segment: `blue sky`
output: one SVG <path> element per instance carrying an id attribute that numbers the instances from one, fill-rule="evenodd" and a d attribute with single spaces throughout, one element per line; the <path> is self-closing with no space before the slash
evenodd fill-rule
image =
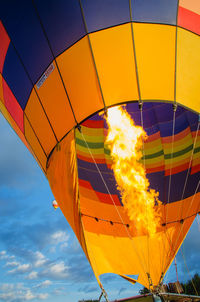
<path id="1" fill-rule="evenodd" d="M 46 179 L 35 160 L 1 115 L 0 117 L 0 227 L 0 302 L 46 301 L 51 302 L 75 302 L 82 299 L 98 299 L 100 291 L 91 269 L 80 247 L 67 222 L 59 209 L 55 211 L 51 204 L 54 199 Z M 177 257 L 179 279 L 183 281 L 189 279 L 188 270 L 192 277 L 195 272 L 200 272 L 200 239 L 199 226 L 196 219 L 180 253 Z M 110 275 L 100 278 L 111 300 L 136 295 L 141 286 L 130 284 L 119 277 Z M 165 277 L 166 282 L 176 281 L 174 263 Z M 183 254 L 186 260 L 187 268 L 184 263 Z"/>

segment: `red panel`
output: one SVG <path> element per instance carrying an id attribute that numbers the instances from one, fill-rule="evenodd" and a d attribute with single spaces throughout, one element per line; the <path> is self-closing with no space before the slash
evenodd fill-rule
<path id="1" fill-rule="evenodd" d="M 146 168 L 146 173 L 148 174 L 152 173 L 161 172 L 165 170 L 165 166 L 163 165 L 161 166 L 160 166 L 153 168 Z"/>
<path id="2" fill-rule="evenodd" d="M 179 7 L 178 21 L 178 25 L 191 31 L 195 33 L 200 34 L 200 15 L 197 14 L 193 12 L 182 7 Z"/>
<path id="3" fill-rule="evenodd" d="M 189 164 L 188 162 L 184 164 L 173 168 L 173 167 L 170 169 L 166 169 L 165 172 L 165 176 L 169 176 L 171 174 L 177 174 L 188 169 Z"/>
<path id="4" fill-rule="evenodd" d="M 199 172 L 200 170 L 200 163 L 199 165 L 193 166 L 191 169 L 191 175 Z"/>
<path id="5" fill-rule="evenodd" d="M 86 157 L 81 155 L 77 153 L 77 158 L 84 161 L 94 163 L 94 160 L 90 157 Z M 95 157 L 95 162 L 98 164 L 106 164 L 106 163 L 105 159 L 103 159 L 99 158 L 99 159 Z"/>
<path id="6" fill-rule="evenodd" d="M 101 193 L 94 190 L 89 182 L 81 179 L 79 179 L 79 185 L 93 191 L 97 196 L 100 202 L 105 202 L 103 203 L 112 204 L 113 206 L 113 201 L 116 206 L 121 206 L 121 204 L 117 195 L 112 194 L 112 198 L 108 195 L 110 194 Z"/>
<path id="7" fill-rule="evenodd" d="M 98 121 L 92 120 L 87 120 L 81 124 L 84 126 L 90 128 L 103 128 L 104 126 L 104 121 L 102 120 L 96 120 Z"/>
<path id="8" fill-rule="evenodd" d="M 0 22 L 0 71 L 2 74 L 4 62 L 7 51 L 10 41 L 10 40 L 5 30 L 1 21 Z"/>
<path id="9" fill-rule="evenodd" d="M 122 206 L 117 195 L 113 194 L 110 195 L 112 195 L 112 199 L 111 196 L 108 194 L 107 194 L 95 191 L 95 192 L 98 197 L 100 201 L 108 204 L 113 204 L 111 205 L 115 204 L 117 206 Z"/>
<path id="10" fill-rule="evenodd" d="M 3 86 L 4 102 L 7 109 L 10 114 L 15 121 L 18 126 L 23 133 L 24 133 L 23 116 L 23 111 L 7 84 L 3 78 Z"/>

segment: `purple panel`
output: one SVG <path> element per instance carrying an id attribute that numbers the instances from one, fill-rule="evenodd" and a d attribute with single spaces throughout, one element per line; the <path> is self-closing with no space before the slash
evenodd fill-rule
<path id="1" fill-rule="evenodd" d="M 81 38 L 86 34 L 80 7 L 78 0 L 61 0 L 57 1 L 53 0 L 35 0 L 36 5 L 43 24 L 55 56 L 59 55 L 62 52 Z"/>
<path id="2" fill-rule="evenodd" d="M 23 110 L 24 110 L 25 106 L 27 102 L 32 89 L 32 85 L 31 82 L 27 76 L 23 67 L 12 45 L 10 43 L 7 53 L 4 64 L 3 72 L 3 76 L 8 85 L 12 91 L 12 92 Z"/>
<path id="3" fill-rule="evenodd" d="M 90 32 L 97 31 L 103 28 L 105 28 L 125 23 L 130 22 L 130 18 L 129 1 L 127 0 L 81 0 L 82 3 L 85 17 L 89 33 Z"/>
<path id="4" fill-rule="evenodd" d="M 132 0 L 132 7 L 133 21 L 140 22 L 160 23 L 176 25 L 177 6 L 177 0 Z"/>
<path id="5" fill-rule="evenodd" d="M 85 180 L 90 182 L 91 185 L 94 190 L 101 193 L 108 194 L 108 192 L 104 183 L 95 165 L 91 163 L 82 161 L 83 160 L 78 159 L 78 171 L 79 179 Z M 112 170 L 108 169 L 106 165 L 97 164 L 100 170 L 101 168 L 101 172 L 104 179 L 108 187 L 111 194 L 116 194 L 120 195 L 116 188 L 116 182 Z M 101 167 L 104 166 L 103 168 Z"/>
<path id="6" fill-rule="evenodd" d="M 31 78 L 33 83 L 36 83 L 38 79 L 48 66 L 53 59 L 46 39 L 44 35 L 39 21 L 36 14 L 31 0 L 6 0 L 1 3 L 0 17 L 6 30 L 20 57 Z M 12 68 L 6 72 L 9 73 L 13 73 Z"/>

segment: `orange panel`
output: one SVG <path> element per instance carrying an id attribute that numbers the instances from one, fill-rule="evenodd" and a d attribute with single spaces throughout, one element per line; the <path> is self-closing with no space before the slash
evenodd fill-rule
<path id="1" fill-rule="evenodd" d="M 136 77 L 135 65 L 133 47 L 133 43 L 131 29 L 131 24 L 126 24 L 120 26 L 90 34 L 92 46 L 102 89 L 106 104 L 108 106 L 116 103 L 129 101 L 132 100 L 138 100 L 138 93 Z"/>
<path id="2" fill-rule="evenodd" d="M 26 107 L 25 110 L 25 114 L 30 122 L 32 127 L 38 138 L 47 156 L 56 144 L 57 142 L 54 135 L 47 118 L 34 90 L 33 90 L 30 97 Z"/>
<path id="3" fill-rule="evenodd" d="M 55 63 L 52 63 L 45 73 L 46 76 L 49 68 L 52 67 L 53 71 L 49 73 L 46 79 L 39 88 L 36 88 L 46 112 L 55 132 L 58 139 L 59 140 L 75 125 L 75 121 L 70 107 L 69 102 L 59 75 L 57 68 L 55 67 Z"/>
<path id="4" fill-rule="evenodd" d="M 134 23 L 133 25 L 135 42 L 137 63 L 141 93 L 141 99 L 160 100 L 174 100 L 174 85 L 175 63 L 175 39 L 176 29 L 175 27 L 166 25 Z"/>
<path id="5" fill-rule="evenodd" d="M 179 2 L 179 6 L 184 7 L 184 8 L 192 11 L 200 15 L 200 8 L 199 1 L 195 0 L 180 0 Z"/>
<path id="6" fill-rule="evenodd" d="M 71 102 L 74 110 L 77 121 L 79 122 L 86 118 L 86 117 L 103 108 L 103 103 L 93 62 L 91 52 L 89 46 L 88 37 L 85 37 L 70 48 L 57 58 L 57 61 L 67 89 L 69 96 Z"/>
<path id="7" fill-rule="evenodd" d="M 25 115 L 24 117 L 24 121 L 25 135 L 28 142 L 32 149 L 36 158 L 44 171 L 46 171 L 46 164 L 47 158 L 42 148 L 41 147 L 40 143 L 39 143 L 37 138 L 34 133 Z"/>

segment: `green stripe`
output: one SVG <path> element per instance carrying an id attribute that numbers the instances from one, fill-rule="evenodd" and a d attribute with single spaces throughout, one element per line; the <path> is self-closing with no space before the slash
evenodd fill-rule
<path id="1" fill-rule="evenodd" d="M 158 157 L 164 154 L 163 151 L 164 150 L 161 150 L 157 152 L 152 154 L 146 155 L 143 157 L 141 158 L 144 159 L 151 159 L 157 157 Z"/>
<path id="2" fill-rule="evenodd" d="M 200 147 L 198 147 L 194 149 L 194 154 L 198 153 L 199 151 L 200 153 Z"/>
<path id="3" fill-rule="evenodd" d="M 164 155 L 164 158 L 167 159 L 175 158 L 177 157 L 185 154 L 193 149 L 193 144 L 186 148 L 177 152 L 172 153 L 174 154 L 169 153 Z M 106 155 L 110 155 L 110 149 L 106 148 L 103 142 L 87 142 L 89 148 L 94 149 L 100 149 L 104 148 L 104 152 Z M 155 158 L 160 156 L 164 154 L 163 151 L 164 150 L 161 150 L 157 152 L 152 154 L 146 154 L 145 157 L 141 158 L 143 159 L 145 158 L 146 160 Z M 77 144 L 86 148 L 87 148 L 87 146 L 85 142 L 83 140 L 76 138 L 76 142 Z M 200 147 L 198 147 L 194 149 L 194 154 L 200 152 Z"/>
<path id="4" fill-rule="evenodd" d="M 164 157 L 165 159 L 169 159 L 177 157 L 183 155 L 188 152 L 192 150 L 193 148 L 193 144 L 184 149 L 179 151 L 172 154 L 171 153 L 169 154 L 165 154 Z"/>
<path id="5" fill-rule="evenodd" d="M 87 142 L 87 143 L 86 145 L 85 141 L 81 140 L 77 138 L 76 139 L 76 144 L 77 144 L 86 148 L 87 148 L 87 144 L 89 148 L 93 149 L 97 149 L 104 148 L 104 143 L 102 142 L 98 143 L 94 142 L 96 143 L 91 142 Z"/>

